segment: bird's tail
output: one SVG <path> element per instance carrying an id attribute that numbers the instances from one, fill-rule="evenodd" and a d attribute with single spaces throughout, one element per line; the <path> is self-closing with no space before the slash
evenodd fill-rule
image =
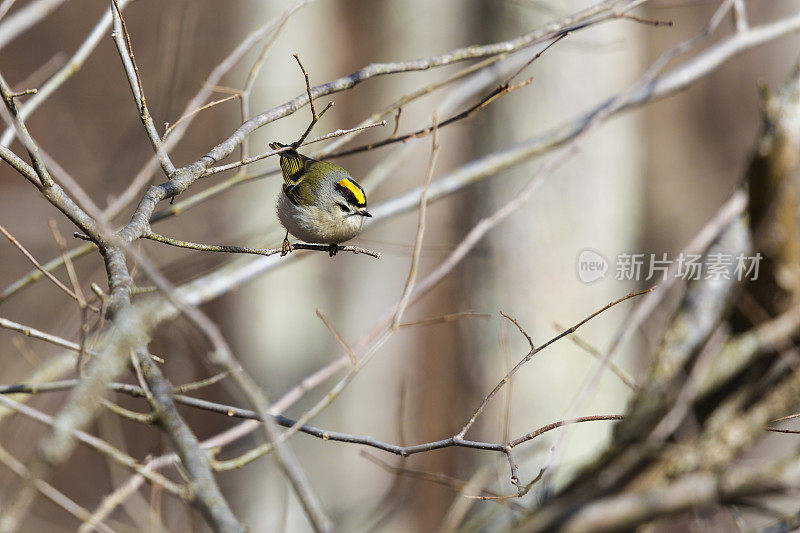
<path id="1" fill-rule="evenodd" d="M 276 150 L 289 146 L 279 142 L 271 142 L 270 144 L 269 142 L 269 147 L 274 150 Z"/>

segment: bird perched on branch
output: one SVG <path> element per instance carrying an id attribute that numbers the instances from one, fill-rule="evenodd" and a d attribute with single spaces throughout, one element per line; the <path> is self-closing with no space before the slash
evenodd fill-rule
<path id="1" fill-rule="evenodd" d="M 277 201 L 277 212 L 279 220 L 287 231 L 282 247 L 282 256 L 293 249 L 287 237 L 289 233 L 301 240 L 311 243 L 328 244 L 331 257 L 337 253 L 339 244 L 353 238 L 361 232 L 366 218 L 372 216 L 367 210 L 367 203 L 364 191 L 343 167 L 327 161 L 318 161 L 300 154 L 293 148 L 279 154 L 284 183 Z M 290 146 L 275 142 L 269 144 L 273 150 Z"/>

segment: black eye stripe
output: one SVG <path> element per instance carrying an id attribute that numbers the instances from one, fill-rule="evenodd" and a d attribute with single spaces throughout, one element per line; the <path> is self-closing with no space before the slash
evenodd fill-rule
<path id="1" fill-rule="evenodd" d="M 348 212 L 349 214 L 350 209 L 349 207 L 343 204 L 339 203 L 336 203 L 343 212 Z"/>
<path id="2" fill-rule="evenodd" d="M 352 191 L 336 182 L 335 186 L 338 191 L 342 194 L 349 204 L 361 207 L 363 207 L 358 201 L 355 195 Z"/>

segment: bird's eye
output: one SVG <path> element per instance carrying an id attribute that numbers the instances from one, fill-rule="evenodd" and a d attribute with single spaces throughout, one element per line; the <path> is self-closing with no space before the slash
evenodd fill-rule
<path id="1" fill-rule="evenodd" d="M 346 213 L 349 213 L 350 210 L 349 207 L 344 204 L 338 203 L 337 204 L 342 211 Z"/>

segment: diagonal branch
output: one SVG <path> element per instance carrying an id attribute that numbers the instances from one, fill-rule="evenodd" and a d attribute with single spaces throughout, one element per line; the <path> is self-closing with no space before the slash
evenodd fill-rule
<path id="1" fill-rule="evenodd" d="M 16 247 L 17 247 L 24 256 L 51 281 L 60 289 L 73 299 L 80 303 L 81 299 L 74 291 L 67 287 L 59 280 L 44 268 L 22 244 L 1 225 L 0 226 L 0 232 Z M 90 304 L 86 305 L 95 312 L 99 312 L 99 308 Z"/>
<path id="2" fill-rule="evenodd" d="M 168 155 L 156 128 L 147 106 L 138 66 L 136 65 L 130 37 L 122 15 L 118 0 L 111 0 L 113 8 L 112 10 L 114 30 L 112 36 L 123 64 L 124 69 L 135 100 L 140 118 L 165 174 L 169 178 L 176 170 Z"/>
<path id="3" fill-rule="evenodd" d="M 462 438 L 474 423 L 486 406 L 502 387 L 509 382 L 511 378 L 521 367 L 532 359 L 534 355 L 561 339 L 573 333 L 584 324 L 616 305 L 632 298 L 651 292 L 655 287 L 641 291 L 631 293 L 610 303 L 582 320 L 573 326 L 565 330 L 537 348 L 534 347 L 531 339 L 528 335 L 515 320 L 511 319 L 515 323 L 531 345 L 531 349 L 527 355 L 521 360 L 506 374 L 489 394 L 484 399 L 465 425 L 456 436 Z"/>
<path id="4" fill-rule="evenodd" d="M 22 105 L 19 110 L 20 117 L 25 120 L 47 99 L 70 78 L 81 69 L 91 53 L 105 35 L 112 23 L 111 10 L 105 12 L 86 39 L 67 62 L 37 90 L 36 94 Z M 15 133 L 13 127 L 7 127 L 0 138 L 0 146 L 9 147 Z M 117 0 L 119 9 L 123 9 L 133 0 Z"/>

